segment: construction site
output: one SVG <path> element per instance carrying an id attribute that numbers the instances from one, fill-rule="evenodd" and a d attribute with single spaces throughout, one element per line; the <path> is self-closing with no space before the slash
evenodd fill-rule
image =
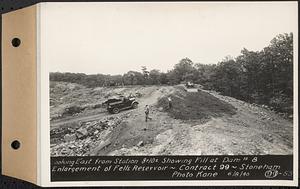
<path id="1" fill-rule="evenodd" d="M 109 156 L 144 155 L 257 155 L 276 154 L 280 155 L 293 154 L 293 121 L 283 117 L 266 106 L 252 104 L 230 97 L 221 95 L 214 91 L 204 90 L 198 85 L 188 88 L 184 85 L 175 85 L 123 86 L 90 88 L 77 84 L 65 82 L 56 82 L 50 81 L 50 124 L 51 156 L 98 156 L 105 155 Z M 146 123 L 145 108 L 147 104 L 149 108 L 149 118 Z M 168 99 L 172 99 L 172 106 L 170 107 Z"/>

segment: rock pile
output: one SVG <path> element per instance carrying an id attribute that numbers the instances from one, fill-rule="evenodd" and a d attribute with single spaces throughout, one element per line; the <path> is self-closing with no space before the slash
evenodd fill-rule
<path id="1" fill-rule="evenodd" d="M 226 102 L 232 102 L 237 103 L 244 107 L 245 107 L 249 110 L 253 112 L 252 113 L 256 115 L 262 120 L 269 121 L 273 121 L 274 119 L 272 116 L 272 114 L 275 114 L 275 112 L 272 108 L 272 107 L 262 104 L 262 105 L 254 103 L 248 103 L 241 100 L 236 99 L 232 97 L 226 96 L 221 96 L 221 95 L 217 97 L 220 99 L 221 99 Z M 214 94 L 218 94 L 218 93 L 213 91 L 209 91 L 209 93 Z M 279 115 L 281 114 L 279 113 L 278 113 Z M 282 117 L 284 117 L 283 115 Z"/>
<path id="2" fill-rule="evenodd" d="M 78 128 L 59 128 L 51 130 L 50 134 L 51 142 L 51 156 L 84 156 L 86 155 L 99 144 L 99 141 L 104 141 L 113 128 L 121 123 L 121 117 L 108 117 L 103 119 L 95 121 L 82 122 Z"/>

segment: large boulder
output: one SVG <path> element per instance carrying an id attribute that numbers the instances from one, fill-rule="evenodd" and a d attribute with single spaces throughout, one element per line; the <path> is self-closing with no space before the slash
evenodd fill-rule
<path id="1" fill-rule="evenodd" d="M 88 130 L 85 128 L 79 128 L 76 132 L 77 137 L 79 138 L 83 138 L 87 136 L 88 134 Z"/>
<path id="2" fill-rule="evenodd" d="M 64 141 L 67 142 L 73 141 L 77 139 L 76 135 L 74 134 L 66 134 L 64 137 Z"/>

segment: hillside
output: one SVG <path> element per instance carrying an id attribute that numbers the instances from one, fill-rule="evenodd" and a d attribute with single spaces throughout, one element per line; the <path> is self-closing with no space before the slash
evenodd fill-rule
<path id="1" fill-rule="evenodd" d="M 50 88 L 51 136 L 51 156 L 88 155 L 220 155 L 227 154 L 231 155 L 272 154 L 292 154 L 293 129 L 292 122 L 281 117 L 274 112 L 263 107 L 251 104 L 229 97 L 220 95 L 212 91 L 199 90 L 195 93 L 187 93 L 182 86 L 138 86 L 94 88 L 87 88 L 81 85 L 62 82 L 51 82 Z M 138 108 L 124 111 L 117 114 L 109 114 L 101 104 L 110 97 L 121 95 L 126 96 L 132 94 L 140 104 Z M 145 116 L 144 109 L 145 105 L 150 105 L 150 116 L 152 120 L 145 122 Z M 67 108 L 74 106 L 81 110 L 71 115 L 65 113 Z M 173 101 L 173 109 L 167 109 L 167 97 L 171 97 Z"/>

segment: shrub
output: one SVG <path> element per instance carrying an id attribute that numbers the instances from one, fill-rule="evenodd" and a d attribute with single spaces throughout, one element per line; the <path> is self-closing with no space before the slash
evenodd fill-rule
<path id="1" fill-rule="evenodd" d="M 291 99 L 284 94 L 280 91 L 281 92 L 276 93 L 270 100 L 269 104 L 276 110 L 274 111 L 281 112 L 285 112 L 289 114 L 292 114 L 293 112 L 293 99 Z"/>

